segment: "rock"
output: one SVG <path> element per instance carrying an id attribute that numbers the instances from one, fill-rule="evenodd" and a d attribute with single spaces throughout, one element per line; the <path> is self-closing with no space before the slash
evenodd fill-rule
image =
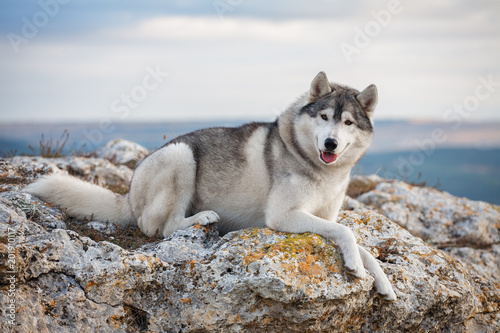
<path id="1" fill-rule="evenodd" d="M 109 222 L 96 221 L 92 221 L 87 223 L 88 227 L 105 234 L 113 234 L 117 232 L 117 227 L 113 224 Z"/>
<path id="2" fill-rule="evenodd" d="M 70 158 L 66 167 L 67 171 L 72 174 L 88 180 L 99 185 L 129 185 L 133 175 L 133 171 L 127 167 L 122 165 L 116 166 L 107 160 L 105 159 L 79 157 Z"/>
<path id="3" fill-rule="evenodd" d="M 126 165 L 132 168 L 135 168 L 137 164 L 150 154 L 150 151 L 146 148 L 136 143 L 126 140 L 121 139 L 117 139 L 109 142 L 104 146 L 98 149 L 96 152 L 97 157 L 109 160 L 115 164 L 121 164 Z"/>
<path id="4" fill-rule="evenodd" d="M 342 210 L 355 211 L 364 211 L 368 210 L 365 205 L 364 205 L 360 202 L 346 195 L 342 209 Z"/>
<path id="5" fill-rule="evenodd" d="M 475 274 L 484 277 L 489 280 L 500 282 L 500 244 L 495 244 L 490 247 L 485 249 L 478 249 L 467 247 L 452 247 L 444 248 L 443 250 L 461 262 L 469 271 L 471 275 Z"/>
<path id="6" fill-rule="evenodd" d="M 18 301 L 26 307 L 24 316 L 19 316 L 17 321 L 18 331 L 25 331 L 24 328 L 31 328 L 37 332 L 54 332 L 54 329 L 61 332 L 126 332 L 132 330 L 139 331 L 133 321 L 127 318 L 134 318 L 127 306 L 115 307 L 105 304 L 99 304 L 86 297 L 85 292 L 73 277 L 60 273 L 51 272 L 21 286 Z"/>
<path id="7" fill-rule="evenodd" d="M 107 160 L 99 158 L 74 156 L 61 158 L 48 158 L 25 156 L 16 156 L 16 157 L 5 159 L 0 161 L 0 174 L 5 179 L 11 179 L 11 183 L 21 184 L 26 184 L 32 181 L 37 177 L 55 172 L 61 172 L 68 173 L 80 178 L 105 186 L 123 187 L 128 188 L 134 172 L 129 168 L 123 165 L 116 166 Z M 0 190 L 19 190 L 22 186 L 13 186 L 8 183 L 0 184 Z"/>
<path id="8" fill-rule="evenodd" d="M 59 229 L 67 229 L 66 225 L 63 220 L 63 215 L 59 209 L 34 201 L 29 193 L 15 192 L 0 192 L 0 199 L 5 205 L 10 203 L 14 205 L 19 213 L 24 213 L 24 216 L 29 218 L 48 230 Z"/>
<path id="9" fill-rule="evenodd" d="M 366 208 L 377 211 L 408 230 L 414 235 L 422 238 L 428 243 L 444 250 L 458 259 L 466 266 L 482 276 L 500 281 L 500 253 L 498 245 L 500 241 L 500 207 L 488 203 L 455 197 L 448 193 L 427 187 L 414 186 L 398 181 L 385 181 L 377 183 L 374 189 L 357 197 L 356 200 L 363 204 Z"/>
<path id="10" fill-rule="evenodd" d="M 348 189 L 347 194 L 350 197 L 355 198 L 359 196 L 364 193 L 371 191 L 376 188 L 377 185 L 383 182 L 387 182 L 388 181 L 375 174 L 373 175 L 363 176 L 357 175 L 353 175 L 351 178 Z"/>
<path id="11" fill-rule="evenodd" d="M 9 324 L 9 308 L 0 308 L 0 327 L 3 331 L 72 332 L 76 331 L 131 332 L 143 331 L 172 332 L 338 331 L 381 332 L 407 331 L 428 332 L 494 332 L 500 329 L 500 284 L 478 276 L 473 277 L 458 261 L 414 236 L 383 216 L 374 212 L 343 212 L 338 221 L 354 230 L 359 243 L 381 261 L 381 266 L 393 284 L 398 300 L 389 304 L 378 297 L 373 287 L 373 278 L 356 279 L 345 270 L 340 253 L 335 245 L 315 234 L 292 234 L 276 232 L 269 229 L 247 229 L 219 236 L 216 225 L 205 227 L 198 226 L 176 232 L 166 239 L 145 245 L 133 251 L 108 242 L 95 242 L 70 230 L 56 229 L 48 231 L 29 219 L 20 207 L 35 200 L 28 195 L 21 204 L 14 200 L 16 194 L 6 192 L 0 203 L 0 270 L 0 304 L 10 304 L 9 290 L 15 289 L 15 327 Z M 15 274 L 11 272 L 9 257 L 15 261 Z M 42 202 L 38 210 L 44 211 Z M 47 209 L 47 214 L 57 213 Z"/>

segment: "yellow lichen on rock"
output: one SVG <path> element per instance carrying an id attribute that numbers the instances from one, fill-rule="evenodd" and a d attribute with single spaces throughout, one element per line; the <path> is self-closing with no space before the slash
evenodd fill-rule
<path id="1" fill-rule="evenodd" d="M 335 247 L 316 234 L 307 233 L 299 234 L 275 233 L 281 236 L 276 241 L 270 244 L 260 244 L 249 252 L 243 259 L 243 263 L 247 266 L 257 261 L 261 260 L 265 257 L 271 261 L 278 262 L 281 266 L 284 275 L 297 281 L 303 285 L 320 282 L 327 278 L 331 274 L 342 272 L 342 260 L 339 253 Z M 259 233 L 259 229 L 249 231 L 252 233 Z M 264 229 L 269 235 L 272 231 Z"/>

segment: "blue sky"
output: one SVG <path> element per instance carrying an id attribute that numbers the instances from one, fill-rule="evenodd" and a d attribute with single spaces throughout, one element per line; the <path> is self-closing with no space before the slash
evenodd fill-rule
<path id="1" fill-rule="evenodd" d="M 110 0 L 106 1 L 46 0 L 35 1 L 1 0 L 0 12 L 0 122 L 53 122 L 114 120 L 119 121 L 141 121 L 231 119 L 272 119 L 300 94 L 307 90 L 311 80 L 321 70 L 326 72 L 330 80 L 349 85 L 360 90 L 372 83 L 379 87 L 379 104 L 375 119 L 428 119 L 446 121 L 467 121 L 500 120 L 500 2 L 493 0 L 465 1 L 461 0 L 419 1 L 402 0 L 380 1 L 367 0 L 353 1 L 317 0 L 313 1 L 213 0 L 200 1 Z"/>

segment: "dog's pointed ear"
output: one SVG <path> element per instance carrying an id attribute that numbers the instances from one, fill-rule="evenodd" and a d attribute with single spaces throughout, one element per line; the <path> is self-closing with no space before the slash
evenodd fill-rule
<path id="1" fill-rule="evenodd" d="M 377 104 L 378 100 L 378 91 L 376 86 L 372 84 L 369 86 L 356 96 L 356 98 L 365 112 L 366 112 L 369 118 L 372 118 L 374 110 Z"/>
<path id="2" fill-rule="evenodd" d="M 323 72 L 319 72 L 313 80 L 310 89 L 308 102 L 310 103 L 314 102 L 323 96 L 329 94 L 332 90 L 328 81 L 326 74 Z"/>

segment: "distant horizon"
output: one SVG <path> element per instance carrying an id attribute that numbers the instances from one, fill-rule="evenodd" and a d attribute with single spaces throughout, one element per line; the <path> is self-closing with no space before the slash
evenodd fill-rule
<path id="1" fill-rule="evenodd" d="M 3 145 L 2 149 L 8 151 L 9 142 L 17 147 L 26 147 L 30 144 L 37 144 L 43 133 L 47 140 L 50 136 L 55 140 L 61 136 L 64 130 L 68 130 L 72 141 L 79 144 L 86 143 L 90 150 L 103 145 L 107 142 L 119 138 L 134 141 L 149 148 L 158 147 L 177 136 L 200 129 L 210 127 L 234 127 L 253 121 L 266 121 L 261 119 L 227 119 L 209 120 L 197 119 L 193 121 L 182 120 L 166 121 L 121 122 L 106 118 L 106 122 L 72 122 L 48 123 L 34 122 L 0 123 L 0 141 Z M 431 150 L 443 147 L 485 148 L 490 147 L 500 147 L 500 122 L 489 121 L 485 122 L 471 121 L 458 123 L 454 122 L 437 122 L 426 120 L 412 120 L 392 119 L 388 120 L 376 119 L 374 125 L 374 138 L 369 150 L 373 152 L 396 151 L 418 149 Z"/>

